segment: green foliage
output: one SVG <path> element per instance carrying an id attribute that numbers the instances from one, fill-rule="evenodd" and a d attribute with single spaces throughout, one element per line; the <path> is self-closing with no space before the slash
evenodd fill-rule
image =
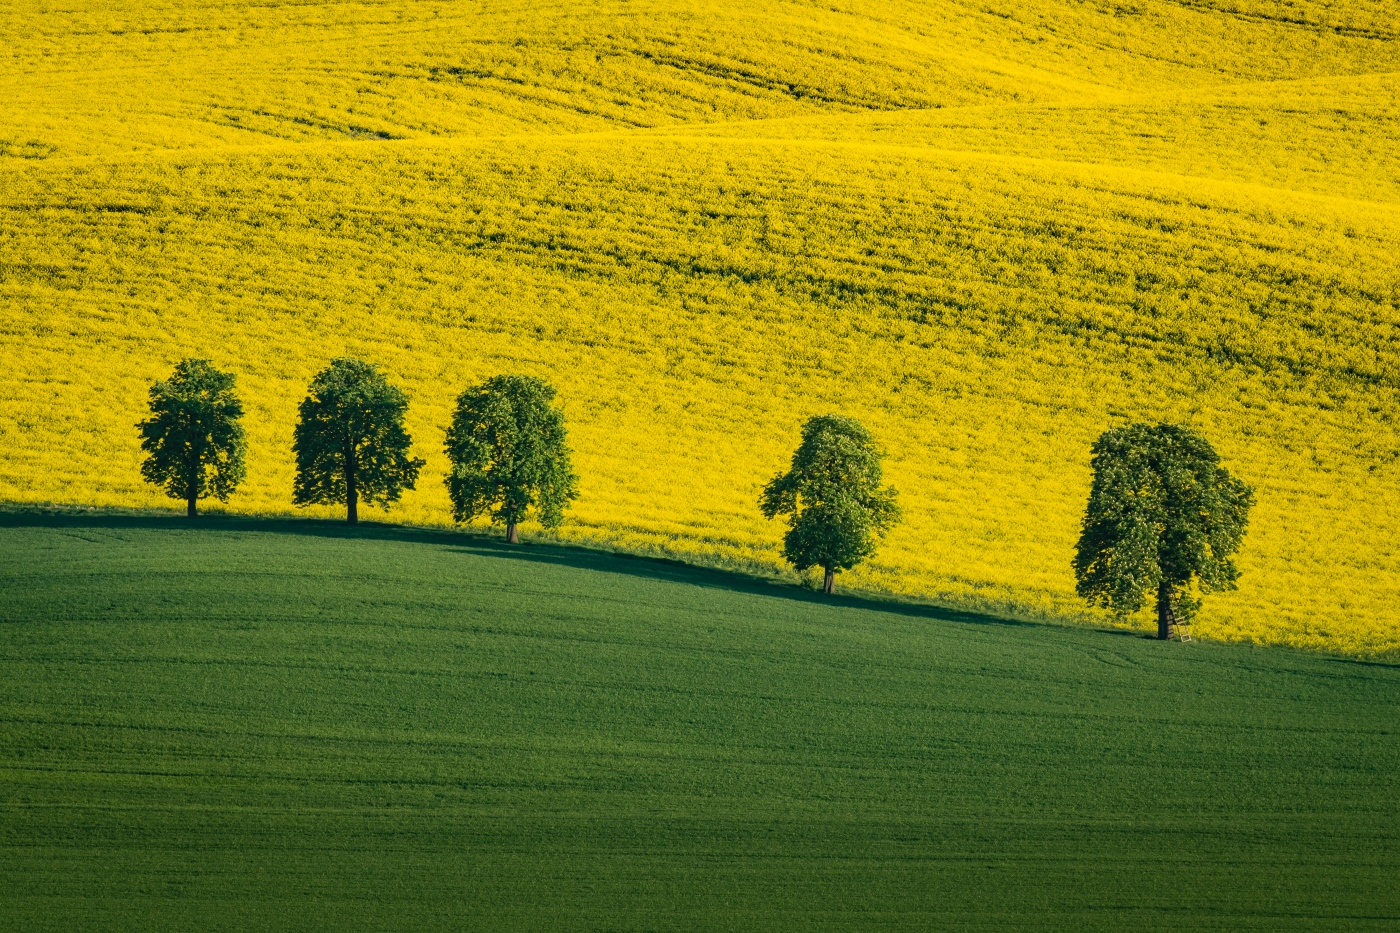
<path id="1" fill-rule="evenodd" d="M 510 375 L 494 377 L 460 394 L 445 447 L 452 466 L 446 481 L 456 522 L 464 522 L 489 511 L 494 522 L 511 527 L 523 519 L 533 506 L 543 527 L 556 529 L 563 521 L 563 511 L 577 495 L 577 478 L 572 470 L 563 413 L 550 406 L 556 390 L 543 380 L 529 376 Z"/>
<path id="2" fill-rule="evenodd" d="M 215 369 L 206 359 L 186 359 L 178 363 L 170 379 L 154 383 L 149 392 L 150 418 L 136 425 L 142 434 L 141 449 L 148 454 L 140 469 L 144 480 L 164 488 L 169 497 L 186 501 L 193 515 L 197 500 L 211 495 L 224 503 L 246 475 L 244 434 L 240 421 L 244 409 L 234 392 L 235 376 Z"/>
<path id="3" fill-rule="evenodd" d="M 883 454 L 876 448 L 869 432 L 855 419 L 833 415 L 812 417 L 803 428 L 801 445 L 795 453 L 789 471 L 773 479 L 765 486 L 760 503 L 763 514 L 770 519 L 784 513 L 789 516 L 789 529 L 784 542 L 784 555 L 800 572 L 817 565 L 828 572 L 850 569 L 875 553 L 877 542 L 901 517 L 894 489 L 881 486 Z"/>
<path id="4" fill-rule="evenodd" d="M 545 545 L 524 552 L 463 532 L 233 517 L 211 524 L 82 515 L 56 519 L 0 513 L 0 905 L 0 931 L 272 931 L 374 933 L 445 931 L 684 931 L 1157 933 L 1380 933 L 1393 929 L 1400 875 L 1400 669 L 1287 650 L 1254 650 L 1201 642 L 1180 653 L 1096 629 L 1004 624 L 896 602 L 821 599 L 805 591 L 677 565 Z M 1189 884 L 1148 885 L 1153 866 L 1189 866 Z"/>
<path id="5" fill-rule="evenodd" d="M 295 504 L 348 504 L 350 521 L 356 520 L 358 500 L 386 507 L 397 500 L 404 489 L 413 489 L 418 474 L 425 461 L 408 457 L 411 441 L 403 423 L 408 401 L 406 394 L 388 383 L 375 366 L 356 359 L 337 358 L 311 382 L 308 397 L 300 405 L 300 419 L 295 432 L 296 477 L 293 496 Z"/>
<path id="6" fill-rule="evenodd" d="M 1139 610 L 1149 592 L 1181 593 L 1176 604 L 1177 615 L 1189 620 L 1200 605 L 1195 593 L 1233 589 L 1239 573 L 1232 558 L 1241 544 L 1253 498 L 1252 488 L 1226 471 L 1208 440 L 1189 429 L 1174 425 L 1137 423 L 1107 430 L 1093 446 L 1093 482 L 1074 561 L 1079 596 L 1125 615 Z"/>

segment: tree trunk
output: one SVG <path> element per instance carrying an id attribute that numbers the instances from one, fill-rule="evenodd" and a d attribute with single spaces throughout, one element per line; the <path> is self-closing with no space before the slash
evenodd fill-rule
<path id="1" fill-rule="evenodd" d="M 1172 585 L 1164 580 L 1159 585 L 1157 604 L 1158 628 L 1158 640 L 1168 640 L 1170 633 L 1170 625 L 1172 621 L 1172 605 L 1173 589 Z"/>
<path id="2" fill-rule="evenodd" d="M 507 523 L 506 538 L 508 544 L 519 544 L 519 537 L 516 523 L 512 521 Z"/>
<path id="3" fill-rule="evenodd" d="M 187 482 L 186 487 L 187 517 L 194 519 L 197 515 L 197 502 L 201 488 L 202 471 L 198 451 L 192 457 L 192 463 L 187 463 Z"/>
<path id="4" fill-rule="evenodd" d="M 355 465 L 353 452 L 347 451 L 345 457 L 346 488 L 347 494 L 347 523 L 351 525 L 358 524 L 358 491 L 356 483 Z"/>
<path id="5" fill-rule="evenodd" d="M 823 590 L 824 593 L 830 595 L 834 593 L 834 588 L 835 570 L 831 568 L 826 568 L 825 572 Z"/>

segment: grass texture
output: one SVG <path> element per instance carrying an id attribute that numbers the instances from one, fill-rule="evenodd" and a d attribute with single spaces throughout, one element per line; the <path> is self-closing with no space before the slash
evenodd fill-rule
<path id="1" fill-rule="evenodd" d="M 1089 485 L 1088 446 L 1104 429 L 1127 420 L 1174 420 L 1204 431 L 1258 495 L 1237 592 L 1208 600 L 1199 630 L 1213 637 L 1394 657 L 1400 644 L 1400 76 L 1400 38 L 1390 0 L 834 3 L 484 3 L 17 4 L 0 17 L 0 500 L 144 506 L 162 501 L 139 481 L 138 422 L 148 385 L 189 354 L 237 372 L 249 412 L 250 475 L 230 509 L 271 514 L 290 510 L 292 424 L 308 380 L 334 355 L 377 361 L 414 399 L 409 424 L 428 469 L 394 514 L 421 524 L 448 521 L 442 440 L 456 393 L 495 373 L 526 372 L 558 384 L 583 486 L 567 533 L 613 546 L 776 567 L 781 528 L 757 514 L 759 488 L 784 467 L 805 418 L 830 411 L 860 417 L 886 446 L 907 519 L 854 584 L 966 606 L 1089 618 L 1074 597 L 1070 558 Z"/>
<path id="2" fill-rule="evenodd" d="M 950 930 L 1393 930 L 1400 921 L 1400 669 L 1392 665 L 1241 645 L 1157 643 L 1128 633 L 1019 623 L 911 604 L 816 594 L 727 573 L 558 546 L 508 547 L 475 535 L 385 526 L 226 518 L 201 521 L 9 511 L 0 517 L 0 926 L 8 930 Z"/>

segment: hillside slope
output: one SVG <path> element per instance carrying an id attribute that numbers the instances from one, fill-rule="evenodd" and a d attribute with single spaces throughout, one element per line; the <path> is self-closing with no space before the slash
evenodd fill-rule
<path id="1" fill-rule="evenodd" d="M 1182 420 L 1202 428 L 1259 494 L 1238 593 L 1212 599 L 1200 629 L 1210 635 L 1383 653 L 1400 649 L 1400 331 L 1400 45 L 1386 4 L 1138 3 L 1108 7 L 1046 0 L 997 13 L 977 4 L 911 4 L 875 14 L 825 5 L 607 5 L 567 16 L 539 6 L 173 6 L 110 12 L 7 12 L 0 226 L 0 498 L 151 505 L 161 500 L 139 484 L 136 432 L 146 387 L 185 354 L 204 355 L 241 374 L 255 459 L 233 509 L 288 509 L 291 429 L 306 382 L 332 356 L 350 352 L 379 362 L 412 394 L 411 428 L 430 469 L 396 514 L 418 521 L 446 521 L 441 439 L 452 399 L 467 383 L 501 371 L 531 371 L 559 384 L 584 482 L 571 533 L 629 544 L 774 562 L 780 530 L 756 516 L 757 489 L 782 466 L 807 415 L 837 409 L 866 419 L 887 447 L 908 520 L 854 582 L 965 603 L 1078 613 L 1068 562 L 1088 484 L 1087 447 L 1105 427 L 1129 418 Z"/>
<path id="2" fill-rule="evenodd" d="M 547 2 L 274 2 L 250 6 L 235 2 L 168 0 L 162 3 L 70 4 L 56 10 L 21 3 L 0 16 L 0 45 L 9 65 L 0 71 L 0 112 L 11 149 L 64 156 L 290 140 L 572 132 L 835 112 L 922 109 L 994 103 L 1096 101 L 1127 92 L 1395 71 L 1400 30 L 1388 0 L 1270 2 L 1266 0 L 1143 0 L 1103 4 L 1048 0 L 1015 3 L 895 0 L 877 5 L 854 3 L 606 1 L 581 8 Z"/>
<path id="3" fill-rule="evenodd" d="M 1400 744 L 1393 723 L 1400 673 L 1395 666 L 1236 646 L 1164 644 L 1118 632 L 1029 625 L 902 604 L 819 595 L 733 575 L 560 547 L 513 547 L 467 535 L 303 521 L 161 519 L 0 514 L 0 801 L 0 930 L 707 930 L 1390 931 L 1400 916 Z"/>

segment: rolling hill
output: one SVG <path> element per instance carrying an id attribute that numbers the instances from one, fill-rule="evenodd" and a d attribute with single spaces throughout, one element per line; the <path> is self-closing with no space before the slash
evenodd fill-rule
<path id="1" fill-rule="evenodd" d="M 735 574 L 561 546 L 509 546 L 476 534 L 306 520 L 205 519 L 6 510 L 0 519 L 0 930 L 930 930 L 1386 931 L 1400 921 L 1400 747 L 1393 720 L 1400 670 L 1392 664 L 1238 645 L 1162 643 L 1123 632 L 1029 624 L 911 603 L 818 594 Z"/>
<path id="2" fill-rule="evenodd" d="M 1210 599 L 1198 630 L 1211 636 L 1379 654 L 1400 650 L 1400 332 L 1400 30 L 1388 2 L 1035 2 L 1013 4 L 604 3 L 576 9 L 529 2 L 12 7 L 0 14 L 0 308 L 0 499 L 151 506 L 161 500 L 139 483 L 137 433 L 147 386 L 187 354 L 239 372 L 253 448 L 249 480 L 230 508 L 271 513 L 290 508 L 292 423 L 307 381 L 330 357 L 350 353 L 378 362 L 413 396 L 410 425 L 429 470 L 395 515 L 426 523 L 447 521 L 441 440 L 452 398 L 468 383 L 505 370 L 535 373 L 559 385 L 584 486 L 568 534 L 642 550 L 774 564 L 779 531 L 756 514 L 757 489 L 783 466 L 806 416 L 834 409 L 862 418 L 887 447 L 908 520 L 851 583 L 968 606 L 1078 616 L 1069 560 L 1088 486 L 1088 446 L 1104 428 L 1127 419 L 1173 419 L 1200 427 L 1259 495 L 1236 593 Z"/>

